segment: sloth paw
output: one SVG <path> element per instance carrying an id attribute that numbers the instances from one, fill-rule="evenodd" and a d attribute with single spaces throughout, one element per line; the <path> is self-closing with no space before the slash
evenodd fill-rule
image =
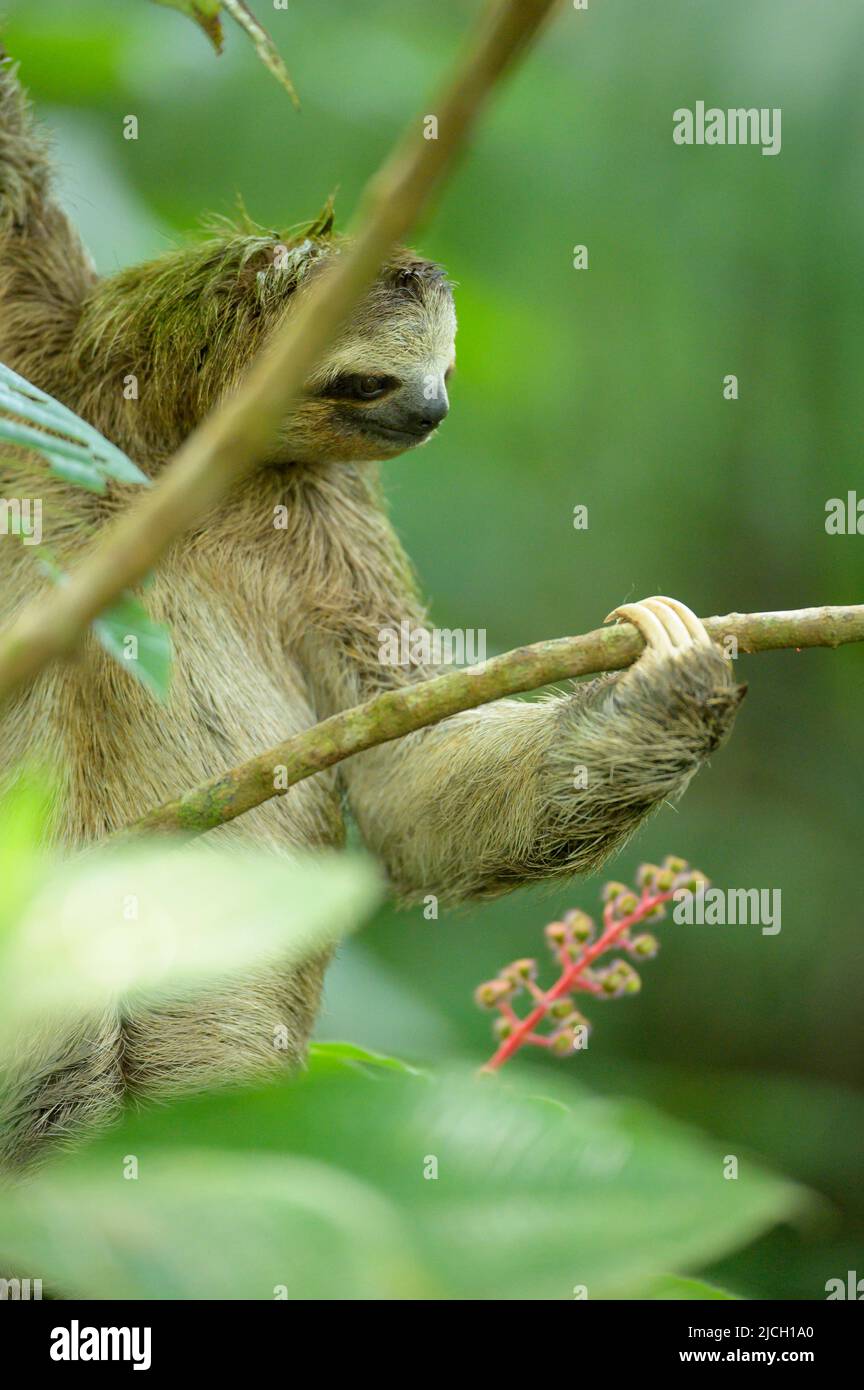
<path id="1" fill-rule="evenodd" d="M 606 621 L 617 619 L 631 622 L 645 639 L 646 647 L 632 667 L 625 673 L 618 688 L 637 700 L 637 709 L 646 716 L 653 707 L 657 725 L 661 723 L 670 735 L 677 733 L 690 742 L 698 728 L 700 744 L 704 739 L 704 752 L 710 752 L 722 742 L 731 727 L 738 707 L 746 691 L 746 685 L 737 685 L 727 653 L 711 640 L 703 623 L 686 605 L 665 596 L 653 596 L 640 602 L 618 606 Z"/>

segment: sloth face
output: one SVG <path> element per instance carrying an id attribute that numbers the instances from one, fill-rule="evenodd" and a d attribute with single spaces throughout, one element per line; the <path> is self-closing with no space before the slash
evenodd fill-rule
<path id="1" fill-rule="evenodd" d="M 402 253 L 393 265 L 387 266 L 347 326 L 327 360 L 307 383 L 305 399 L 289 420 L 280 440 L 279 452 L 298 462 L 374 461 L 387 459 L 428 441 L 449 411 L 447 383 L 453 370 L 456 321 L 451 290 L 440 267 Z"/>

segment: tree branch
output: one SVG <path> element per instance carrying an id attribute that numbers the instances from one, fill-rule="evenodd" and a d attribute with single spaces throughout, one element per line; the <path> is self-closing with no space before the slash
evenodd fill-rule
<path id="1" fill-rule="evenodd" d="M 51 662 L 73 651 L 94 617 L 149 573 L 166 549 L 216 504 L 234 483 L 262 460 L 294 403 L 300 398 L 306 379 L 376 275 L 395 244 L 409 233 L 433 192 L 465 147 L 478 115 L 503 74 L 534 37 L 558 0 L 505 0 L 492 6 L 444 93 L 428 107 L 438 116 L 438 139 L 424 140 L 418 117 L 364 193 L 354 242 L 321 276 L 252 367 L 241 389 L 206 419 L 181 446 L 156 484 L 105 531 L 87 556 L 57 588 L 24 607 L 0 638 L 0 701 Z"/>
<path id="2" fill-rule="evenodd" d="M 518 649 L 489 660 L 480 670 L 459 670 L 386 693 L 336 715 L 239 766 L 186 792 L 183 796 L 148 813 L 123 834 L 184 831 L 198 834 L 234 819 L 307 778 L 367 748 L 393 740 L 470 708 L 577 676 L 620 669 L 632 664 L 643 648 L 643 639 L 630 623 L 619 624 L 578 636 L 547 641 Z M 706 627 L 714 640 L 735 639 L 741 652 L 824 646 L 832 647 L 864 640 L 864 605 L 856 605 L 706 618 Z M 284 768 L 278 789 L 274 785 L 277 768 Z"/>

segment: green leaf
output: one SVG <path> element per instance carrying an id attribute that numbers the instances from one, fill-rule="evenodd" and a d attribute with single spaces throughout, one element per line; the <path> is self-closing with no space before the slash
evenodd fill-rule
<path id="1" fill-rule="evenodd" d="M 167 625 L 154 622 L 139 599 L 127 589 L 116 602 L 91 622 L 92 630 L 103 648 L 160 700 L 165 700 L 169 692 L 172 670 L 173 650 L 170 630 Z M 41 547 L 38 556 L 41 567 L 57 584 L 65 583 L 66 577 L 46 547 Z M 129 646 L 129 639 L 134 639 L 133 645 Z"/>
<path id="2" fill-rule="evenodd" d="M 299 99 L 284 62 L 270 36 L 243 0 L 154 0 L 157 4 L 177 10 L 192 19 L 207 35 L 217 52 L 221 53 L 223 46 L 223 33 L 220 15 L 223 8 L 246 33 L 252 42 L 259 58 L 289 94 L 295 107 L 299 108 Z"/>
<path id="3" fill-rule="evenodd" d="M 21 915 L 45 876 L 45 854 L 41 846 L 48 821 L 51 793 L 46 781 L 35 772 L 22 772 L 0 801 L 0 944 L 4 934 Z"/>
<path id="4" fill-rule="evenodd" d="M 270 36 L 243 0 L 223 0 L 223 7 L 248 35 L 260 60 L 290 96 L 295 109 L 299 109 L 299 99 L 284 62 Z"/>
<path id="5" fill-rule="evenodd" d="M 279 1162 L 290 1201 L 297 1191 L 290 1164 L 314 1175 L 321 1169 L 356 1187 L 358 1212 L 374 1193 L 388 1236 L 384 1264 L 397 1271 L 398 1297 L 429 1296 L 463 1299 L 572 1299 L 583 1285 L 591 1299 L 626 1296 L 673 1269 L 690 1270 L 749 1241 L 802 1203 L 801 1190 L 761 1169 L 751 1168 L 735 1183 L 723 1181 L 720 1148 L 641 1105 L 600 1102 L 563 1083 L 547 1098 L 455 1070 L 433 1081 L 378 1067 L 373 1077 L 365 1066 L 315 1069 L 300 1079 L 249 1091 L 210 1095 L 132 1116 L 93 1145 L 31 1178 L 24 1193 L 0 1194 L 0 1255 L 16 1268 L 39 1268 L 47 1281 L 77 1296 L 190 1298 L 253 1298 L 280 1282 L 304 1296 L 343 1297 L 350 1269 L 352 1296 L 380 1297 L 383 1253 L 341 1203 L 322 1207 L 339 1232 L 339 1260 L 322 1269 L 316 1228 L 287 1222 L 280 1198 Z M 123 1183 L 119 1173 L 128 1154 L 141 1164 L 138 1182 Z M 235 1221 L 225 1207 L 245 1201 L 253 1217 Z"/>
<path id="6" fill-rule="evenodd" d="M 149 485 L 149 479 L 126 455 L 75 413 L 4 364 L 0 363 L 0 411 L 19 417 L 13 420 L 0 413 L 0 441 L 37 450 L 45 457 L 54 472 L 65 480 L 99 493 L 105 492 L 107 477 L 125 483 Z"/>
<path id="7" fill-rule="evenodd" d="M 700 1280 L 669 1276 L 664 1276 L 651 1284 L 640 1296 L 646 1299 L 664 1301 L 678 1300 L 695 1301 L 737 1300 L 739 1296 Z"/>
<path id="8" fill-rule="evenodd" d="M 398 1059 L 371 1051 L 351 1043 L 335 1042 L 313 1043 L 309 1050 L 309 1070 L 312 1075 L 355 1070 L 374 1076 L 377 1070 L 381 1069 L 414 1076 L 424 1075 L 421 1071 Z"/>
<path id="9" fill-rule="evenodd" d="M 420 1284 L 406 1231 L 397 1209 L 373 1188 L 325 1164 L 279 1155 L 218 1154 L 191 1149 L 180 1152 L 141 1153 L 138 1179 L 123 1180 L 131 1154 L 115 1155 L 109 1175 L 88 1167 L 53 1171 L 17 1193 L 15 1205 L 3 1203 L 1 1239 L 5 1274 L 10 1258 L 50 1272 L 50 1284 L 60 1290 L 102 1289 L 110 1299 L 164 1299 L 180 1289 L 207 1288 L 209 1297 L 224 1299 L 396 1299 L 428 1296 L 433 1290 Z M 86 1271 L 75 1266 L 86 1260 Z"/>
<path id="10" fill-rule="evenodd" d="M 153 0 L 163 7 L 172 8 L 190 18 L 200 27 L 210 40 L 217 53 L 222 53 L 223 38 L 220 14 L 223 0 Z"/>
<path id="11" fill-rule="evenodd" d="M 0 993 L 5 1001 L 0 1019 L 0 1039 L 8 1039 L 45 1014 L 79 1015 L 134 997 L 161 999 L 176 997 L 209 983 L 230 980 L 240 972 L 262 967 L 280 970 L 330 946 L 362 921 L 379 896 L 379 876 L 370 859 L 327 852 L 291 860 L 242 850 L 214 852 L 207 846 L 167 842 L 95 851 L 60 866 L 33 893 L 21 918 L 0 942 Z"/>
<path id="12" fill-rule="evenodd" d="M 104 649 L 150 690 L 160 701 L 166 699 L 169 691 L 172 667 L 172 642 L 169 628 L 165 624 L 153 622 L 139 598 L 126 590 L 119 600 L 91 622 L 93 630 Z M 130 647 L 129 638 L 134 639 L 134 645 Z"/>

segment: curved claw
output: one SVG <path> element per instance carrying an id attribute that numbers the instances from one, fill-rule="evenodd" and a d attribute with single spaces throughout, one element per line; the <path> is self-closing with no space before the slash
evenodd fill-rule
<path id="1" fill-rule="evenodd" d="M 665 596 L 657 596 L 659 600 L 675 611 L 686 627 L 694 641 L 701 645 L 712 646 L 711 640 L 702 620 L 696 615 L 683 603 L 675 599 Z"/>
<path id="2" fill-rule="evenodd" d="M 678 648 L 685 647 L 692 645 L 694 638 L 675 608 L 665 600 L 658 597 L 642 599 L 642 605 L 652 611 L 658 618 L 664 626 L 673 645 Z"/>
<path id="3" fill-rule="evenodd" d="M 631 622 L 641 633 L 649 650 L 656 654 L 670 655 L 674 653 L 682 653 L 695 646 L 708 647 L 712 645 L 703 623 L 688 607 L 679 601 L 665 596 L 652 596 L 639 602 L 620 605 L 604 620 L 622 619 Z"/>
<path id="4" fill-rule="evenodd" d="M 623 619 L 632 623 L 642 635 L 648 648 L 656 652 L 673 651 L 672 643 L 664 626 L 657 615 L 642 603 L 622 604 L 605 618 L 606 623 L 615 619 Z"/>

